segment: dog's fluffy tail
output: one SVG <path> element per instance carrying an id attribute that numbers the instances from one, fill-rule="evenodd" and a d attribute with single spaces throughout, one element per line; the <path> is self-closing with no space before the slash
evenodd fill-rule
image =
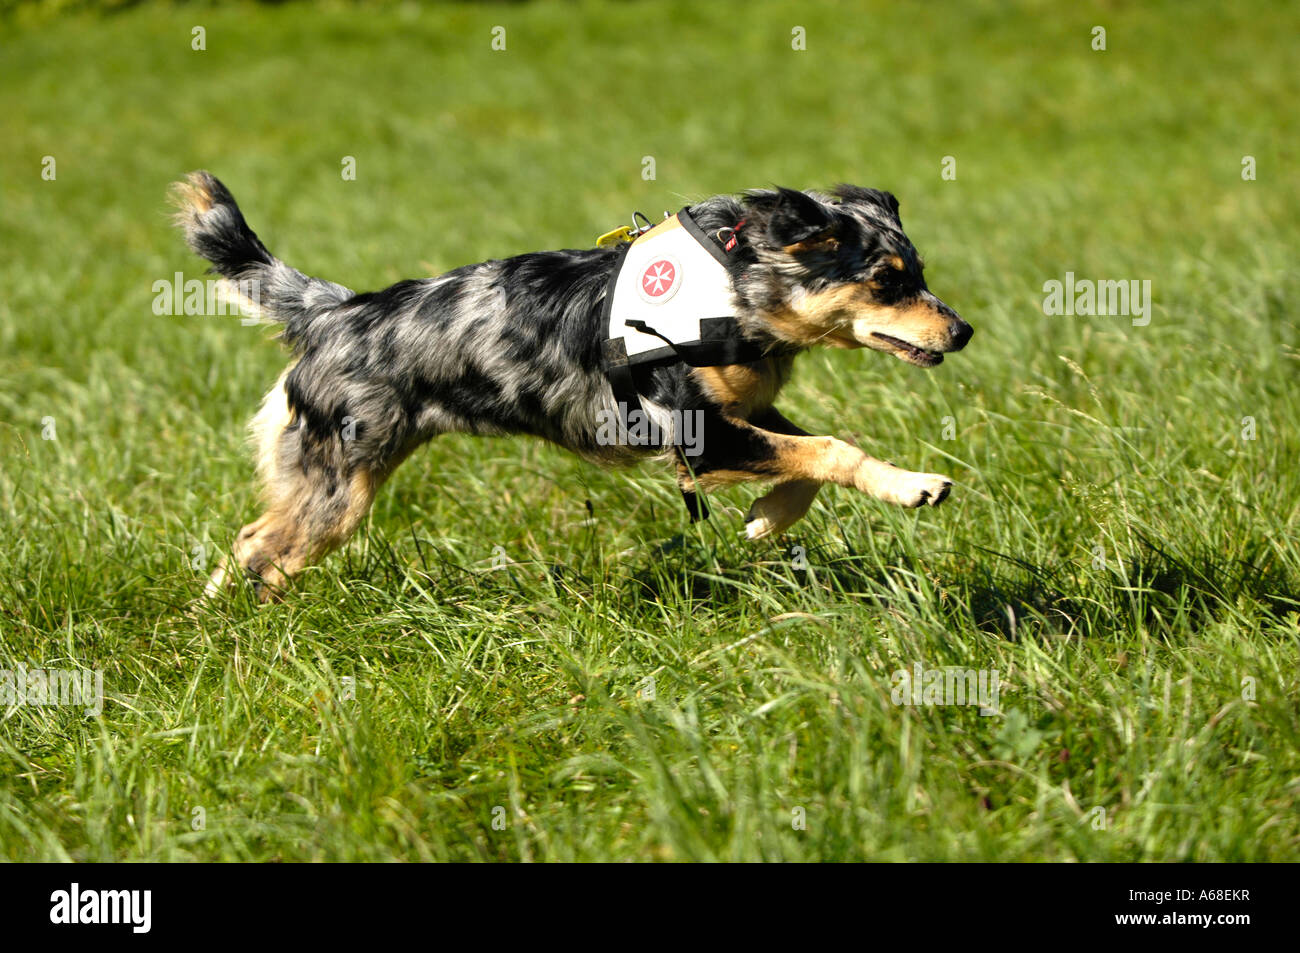
<path id="1" fill-rule="evenodd" d="M 248 226 L 231 193 L 220 181 L 206 171 L 196 171 L 172 186 L 171 197 L 178 210 L 176 221 L 194 252 L 211 262 L 215 271 L 226 279 L 224 292 L 235 297 L 244 310 L 284 325 L 283 337 L 291 343 L 302 337 L 313 318 L 353 296 L 352 291 L 334 283 L 304 275 L 273 256 Z"/>

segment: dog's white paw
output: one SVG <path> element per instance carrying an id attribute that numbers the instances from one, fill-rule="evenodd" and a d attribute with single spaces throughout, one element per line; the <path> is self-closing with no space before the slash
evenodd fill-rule
<path id="1" fill-rule="evenodd" d="M 802 516 L 804 512 L 792 512 L 786 507 L 774 503 L 765 496 L 754 501 L 746 517 L 744 536 L 751 541 L 766 538 L 780 533 L 787 529 Z"/>
<path id="2" fill-rule="evenodd" d="M 773 490 L 753 502 L 746 517 L 745 536 L 750 540 L 757 540 L 781 533 L 788 529 L 806 514 L 820 487 L 820 483 L 808 480 L 797 480 L 777 485 Z"/>
<path id="3" fill-rule="evenodd" d="M 906 508 L 913 508 L 925 505 L 937 506 L 947 498 L 953 485 L 951 479 L 939 474 L 914 472 L 901 470 L 892 475 L 880 498 Z"/>

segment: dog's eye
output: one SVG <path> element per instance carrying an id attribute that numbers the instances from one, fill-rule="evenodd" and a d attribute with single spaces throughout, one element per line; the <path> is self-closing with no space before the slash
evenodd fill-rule
<path id="1" fill-rule="evenodd" d="M 877 269 L 867 283 L 868 287 L 872 288 L 878 300 L 889 302 L 902 298 L 908 293 L 912 282 L 907 273 L 888 267 Z"/>

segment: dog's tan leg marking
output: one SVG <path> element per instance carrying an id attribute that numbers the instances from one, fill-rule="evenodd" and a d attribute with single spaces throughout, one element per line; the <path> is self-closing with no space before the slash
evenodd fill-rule
<path id="1" fill-rule="evenodd" d="M 778 484 L 769 493 L 753 501 L 746 518 L 746 537 L 755 540 L 783 532 L 804 516 L 821 488 L 821 483 L 813 480 L 796 480 Z"/>
<path id="2" fill-rule="evenodd" d="M 908 508 L 918 507 L 924 505 L 937 506 L 947 498 L 953 483 L 948 477 L 939 474 L 908 471 L 865 455 L 854 485 L 878 499 Z"/>
<path id="3" fill-rule="evenodd" d="M 952 486 L 951 480 L 943 475 L 907 471 L 865 454 L 862 450 L 836 438 L 824 436 L 799 436 L 767 432 L 746 423 L 733 421 L 736 426 L 752 428 L 766 440 L 769 451 L 764 459 L 754 461 L 744 469 L 714 470 L 699 476 L 699 481 L 706 489 L 776 476 L 782 482 L 801 480 L 827 482 L 860 490 L 883 501 L 906 507 L 940 504 L 947 496 Z"/>
<path id="4" fill-rule="evenodd" d="M 695 478 L 691 470 L 683 463 L 679 460 L 676 464 L 677 481 L 679 489 L 684 493 L 695 492 L 697 488 Z"/>
<path id="5" fill-rule="evenodd" d="M 242 528 L 232 547 L 232 556 L 236 565 L 257 584 L 259 600 L 266 602 L 279 599 L 292 577 L 347 541 L 366 516 L 380 482 L 369 473 L 357 472 L 344 490 L 328 498 L 322 497 L 319 486 L 304 484 L 299 495 L 275 505 L 258 519 Z M 209 582 L 207 592 L 212 594 L 235 583 L 224 559 Z"/>
<path id="6" fill-rule="evenodd" d="M 242 528 L 231 547 L 231 558 L 240 571 L 234 573 L 228 559 L 222 559 L 204 591 L 208 597 L 234 585 L 242 574 L 255 580 L 261 602 L 278 599 L 293 576 L 348 540 L 363 520 L 385 475 L 358 469 L 345 477 L 346 463 L 340 444 L 318 446 L 316 455 L 305 458 L 299 434 L 285 432 L 293 418 L 284 393 L 284 376 L 268 395 L 250 427 L 267 508 L 262 516 Z"/>
<path id="7" fill-rule="evenodd" d="M 746 517 L 746 536 L 753 541 L 783 532 L 805 515 L 820 489 L 821 483 L 813 480 L 795 480 L 778 484 L 767 494 L 754 501 Z M 808 432 L 793 423 L 774 407 L 770 405 L 749 420 L 760 429 L 793 436 L 810 436 Z"/>

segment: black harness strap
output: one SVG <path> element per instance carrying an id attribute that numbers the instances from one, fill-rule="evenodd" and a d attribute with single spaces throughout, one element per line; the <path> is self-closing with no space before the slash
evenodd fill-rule
<path id="1" fill-rule="evenodd" d="M 633 320 L 625 321 L 627 326 L 665 341 L 677 359 L 693 367 L 706 367 L 755 362 L 768 356 L 761 346 L 742 337 L 740 326 L 733 316 L 700 318 L 700 340 L 696 343 L 680 343 L 674 342 L 643 321 Z"/>
<path id="2" fill-rule="evenodd" d="M 713 256 L 717 261 L 725 267 L 731 263 L 727 253 L 714 237 L 705 233 L 690 215 L 687 207 L 683 207 L 677 214 L 678 220 L 689 234 Z"/>

